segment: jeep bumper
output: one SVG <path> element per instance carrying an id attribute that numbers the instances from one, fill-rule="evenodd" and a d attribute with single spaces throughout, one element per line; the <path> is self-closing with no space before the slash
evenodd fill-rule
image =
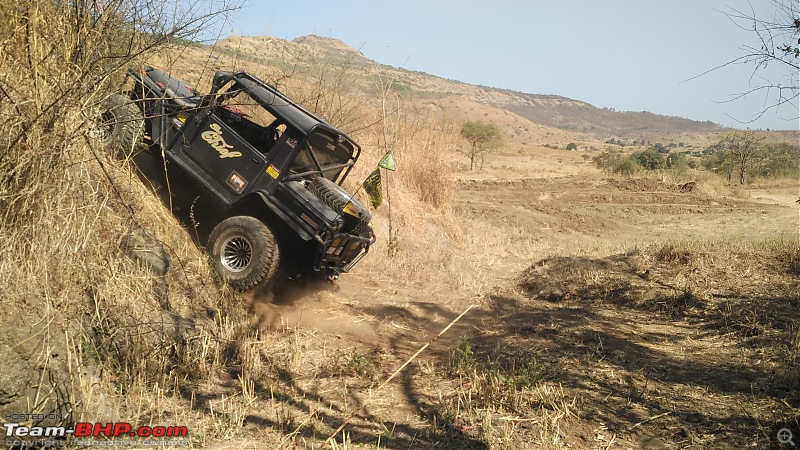
<path id="1" fill-rule="evenodd" d="M 332 239 L 325 241 L 320 240 L 321 253 L 317 269 L 325 272 L 330 277 L 336 278 L 340 273 L 346 273 L 368 253 L 370 247 L 376 240 L 373 233 L 369 238 L 342 233 L 338 233 Z"/>

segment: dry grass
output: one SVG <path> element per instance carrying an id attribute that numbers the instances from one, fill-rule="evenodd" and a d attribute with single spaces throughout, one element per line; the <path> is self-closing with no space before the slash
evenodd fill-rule
<path id="1" fill-rule="evenodd" d="M 6 412 L 59 412 L 66 422 L 123 418 L 138 423 L 162 423 L 169 415 L 163 404 L 180 395 L 179 388 L 230 363 L 226 347 L 238 338 L 245 320 L 232 295 L 218 293 L 204 256 L 177 222 L 134 177 L 128 167 L 112 160 L 88 135 L 98 102 L 121 80 L 126 63 L 155 50 L 157 45 L 128 28 L 135 22 L 119 5 L 96 20 L 89 9 L 69 9 L 57 3 L 22 2 L 0 6 L 0 14 L 7 19 L 0 27 L 0 67 L 4 68 L 0 82 L 0 134 L 7 136 L 0 154 L 0 239 L 1 304 L 20 328 L 3 336 L 2 344 L 16 349 L 6 355 L 7 363 L 16 369 L 8 374 L 21 384 L 4 405 Z M 165 279 L 127 256 L 122 245 L 125 236 L 144 228 L 165 245 L 171 257 L 172 270 Z M 41 356 L 34 358 L 17 344 L 20 340 Z M 111 393 L 123 394 L 132 402 L 120 403 Z"/>
<path id="2" fill-rule="evenodd" d="M 543 383 L 546 369 L 531 355 L 496 351 L 489 355 L 476 355 L 469 337 L 462 336 L 460 345 L 454 350 L 448 364 L 441 374 L 444 380 L 454 380 L 452 392 L 440 393 L 439 414 L 455 429 L 448 431 L 463 433 L 485 442 L 491 448 L 517 448 L 521 441 L 529 440 L 529 436 L 515 436 L 522 425 L 526 429 L 534 426 L 538 435 L 537 444 L 542 448 L 551 448 L 559 443 L 559 426 L 561 419 L 571 416 L 571 409 L 575 407 L 575 399 L 568 399 L 562 389 L 549 383 Z"/>

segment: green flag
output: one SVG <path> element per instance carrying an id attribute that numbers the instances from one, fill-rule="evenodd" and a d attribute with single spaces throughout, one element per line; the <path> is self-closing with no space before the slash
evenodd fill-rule
<path id="1" fill-rule="evenodd" d="M 392 151 L 390 149 L 380 161 L 378 165 L 382 168 L 393 171 L 395 170 L 395 163 L 393 157 Z"/>
<path id="2" fill-rule="evenodd" d="M 380 169 L 376 168 L 367 178 L 362 185 L 372 204 L 372 206 L 376 208 L 382 204 L 382 190 Z"/>

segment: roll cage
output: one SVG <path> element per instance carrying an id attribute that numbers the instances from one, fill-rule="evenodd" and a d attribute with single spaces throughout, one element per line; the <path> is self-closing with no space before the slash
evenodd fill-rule
<path id="1" fill-rule="evenodd" d="M 201 105 L 219 105 L 244 93 L 284 124 L 301 132 L 304 138 L 301 142 L 288 143 L 299 147 L 295 160 L 291 167 L 290 173 L 283 177 L 284 182 L 320 175 L 340 184 L 347 176 L 360 155 L 361 147 L 342 132 L 332 127 L 320 118 L 305 109 L 288 98 L 273 86 L 246 72 L 230 72 L 218 71 L 214 76 L 211 92 L 201 101 Z M 280 123 L 274 123 L 269 126 L 274 127 Z"/>

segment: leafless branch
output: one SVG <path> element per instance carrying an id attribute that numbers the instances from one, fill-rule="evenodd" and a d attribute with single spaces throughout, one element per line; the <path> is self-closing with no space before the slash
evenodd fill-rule
<path id="1" fill-rule="evenodd" d="M 773 14 L 769 14 L 765 17 L 759 16 L 752 7 L 747 12 L 730 7 L 721 13 L 725 14 L 734 25 L 755 35 L 758 45 L 741 45 L 742 55 L 723 64 L 719 65 L 685 81 L 693 80 L 732 65 L 748 65 L 754 68 L 748 80 L 751 88 L 733 95 L 727 100 L 719 103 L 733 102 L 754 94 L 764 95 L 763 108 L 748 119 L 743 121 L 733 118 L 743 124 L 755 122 L 767 112 L 788 108 L 795 113 L 794 119 L 800 118 L 798 110 L 798 98 L 800 94 L 800 81 L 797 76 L 800 71 L 800 8 L 795 0 L 772 0 L 775 9 Z M 778 65 L 789 73 L 776 79 L 775 75 L 765 76 L 763 71 L 769 66 Z"/>

